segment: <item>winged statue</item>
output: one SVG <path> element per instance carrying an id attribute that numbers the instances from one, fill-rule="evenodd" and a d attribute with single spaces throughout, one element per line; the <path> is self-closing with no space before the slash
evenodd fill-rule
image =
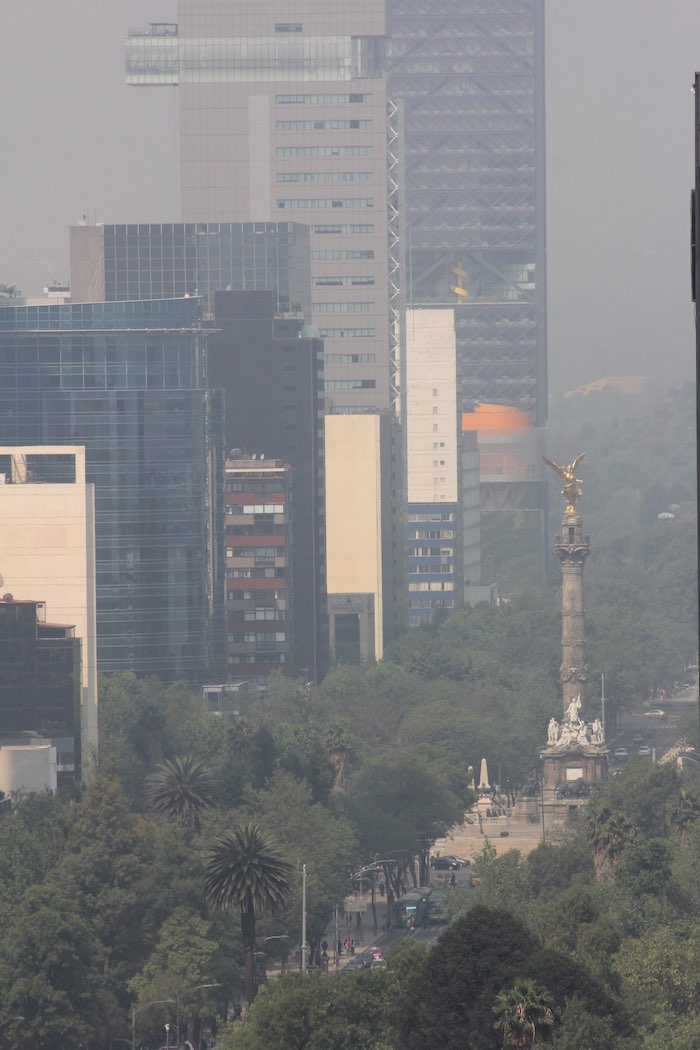
<path id="1" fill-rule="evenodd" d="M 575 501 L 582 497 L 581 480 L 575 476 L 576 467 L 587 453 L 583 452 L 576 457 L 571 463 L 563 466 L 559 465 L 547 456 L 541 458 L 561 477 L 565 484 L 561 490 L 561 494 L 566 504 L 565 514 L 575 514 Z"/>

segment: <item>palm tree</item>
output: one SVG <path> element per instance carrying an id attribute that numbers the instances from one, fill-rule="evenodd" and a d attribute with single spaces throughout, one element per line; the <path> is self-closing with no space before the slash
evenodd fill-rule
<path id="1" fill-rule="evenodd" d="M 324 735 L 324 745 L 329 758 L 335 768 L 334 783 L 330 793 L 344 796 L 346 793 L 346 778 L 347 764 L 351 749 L 351 738 L 346 728 L 339 725 L 330 725 Z"/>
<path id="2" fill-rule="evenodd" d="M 495 1000 L 493 1010 L 497 1017 L 494 1027 L 503 1034 L 503 1048 L 529 1048 L 536 1044 L 538 1033 L 542 1028 L 552 1026 L 554 1018 L 550 995 L 543 987 L 539 986 L 530 978 L 518 978 L 512 988 L 501 991 Z"/>
<path id="3" fill-rule="evenodd" d="M 263 911 L 276 912 L 292 888 L 290 882 L 291 866 L 274 852 L 274 845 L 255 824 L 247 824 L 230 830 L 209 848 L 205 866 L 205 895 L 210 905 L 223 910 L 238 908 L 240 912 L 241 931 L 245 954 L 245 991 L 248 1004 L 254 999 L 254 958 L 256 913 Z"/>
<path id="4" fill-rule="evenodd" d="M 163 761 L 147 779 L 146 788 L 146 801 L 150 808 L 170 820 L 186 824 L 197 832 L 201 831 L 201 816 L 208 809 L 215 808 L 215 799 L 210 789 L 211 781 L 209 772 L 203 764 L 191 756 L 185 756 Z"/>
<path id="5" fill-rule="evenodd" d="M 588 838 L 592 848 L 597 878 L 610 875 L 615 865 L 635 834 L 635 829 L 621 814 L 612 812 L 608 807 L 604 807 L 600 812 L 589 817 L 587 824 Z"/>
<path id="6" fill-rule="evenodd" d="M 670 821 L 675 830 L 679 832 L 680 844 L 684 845 L 688 829 L 700 816 L 700 809 L 697 798 L 685 788 L 681 788 L 680 792 L 673 802 L 670 814 Z"/>

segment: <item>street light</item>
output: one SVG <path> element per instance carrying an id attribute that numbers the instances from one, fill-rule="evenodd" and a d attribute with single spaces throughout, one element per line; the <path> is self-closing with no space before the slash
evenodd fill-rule
<path id="1" fill-rule="evenodd" d="M 165 999 L 163 1000 L 158 1000 L 147 1003 L 137 1008 L 135 1007 L 132 1008 L 132 1038 L 131 1042 L 132 1050 L 136 1050 L 135 1029 L 135 1020 L 138 1013 L 147 1008 L 153 1005 L 157 1005 L 169 1003 L 176 1003 L 176 999 Z"/>
<path id="2" fill-rule="evenodd" d="M 176 1022 L 177 1042 L 180 1043 L 180 1000 L 186 995 L 198 990 L 210 988 L 221 987 L 220 983 L 216 982 L 206 983 L 186 989 L 184 992 L 179 992 L 176 997 Z"/>

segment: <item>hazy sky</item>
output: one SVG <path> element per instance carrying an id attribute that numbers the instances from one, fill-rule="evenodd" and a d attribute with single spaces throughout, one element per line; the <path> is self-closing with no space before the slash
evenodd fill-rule
<path id="1" fill-rule="evenodd" d="M 549 368 L 552 392 L 608 374 L 649 374 L 666 383 L 694 375 L 693 313 L 689 290 L 689 193 L 692 180 L 693 76 L 700 63 L 700 4 L 695 0 L 586 0 L 546 0 Z M 176 19 L 176 0 L 64 0 L 60 5 L 41 0 L 1 1 L 0 6 L 0 90 L 3 151 L 0 163 L 0 283 L 16 283 L 28 294 L 38 294 L 46 281 L 68 279 L 68 226 L 87 212 L 92 222 L 170 221 L 178 219 L 177 150 L 177 89 L 135 89 L 123 84 L 123 39 L 129 26 Z"/>

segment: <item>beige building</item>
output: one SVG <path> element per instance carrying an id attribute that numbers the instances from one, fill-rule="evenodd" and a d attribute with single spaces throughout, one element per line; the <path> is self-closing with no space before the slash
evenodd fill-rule
<path id="1" fill-rule="evenodd" d="M 177 86 L 179 95 L 181 218 L 186 223 L 255 222 L 292 222 L 308 224 L 311 232 L 312 322 L 324 340 L 326 390 L 336 408 L 383 409 L 397 402 L 396 288 L 390 288 L 390 244 L 397 244 L 397 230 L 390 236 L 397 209 L 387 204 L 397 152 L 386 149 L 398 136 L 398 110 L 388 102 L 383 56 L 387 30 L 384 0 L 233 0 L 177 0 L 178 23 L 159 23 L 129 31 L 126 47 L 126 80 L 133 86 Z"/>
<path id="2" fill-rule="evenodd" d="M 340 663 L 382 658 L 385 644 L 403 623 L 404 551 L 400 478 L 397 474 L 399 431 L 393 416 L 384 414 L 334 415 L 326 417 L 326 487 L 327 583 L 330 630 L 331 662 Z"/>
<path id="3" fill-rule="evenodd" d="M 12 594 L 16 600 L 37 600 L 45 604 L 52 622 L 72 625 L 82 642 L 81 707 L 82 763 L 84 773 L 89 767 L 89 751 L 97 746 L 98 699 L 97 694 L 95 568 L 94 485 L 86 483 L 84 446 L 0 446 L 0 568 L 3 592 Z"/>
<path id="4" fill-rule="evenodd" d="M 459 488 L 456 360 L 456 343 L 454 310 L 450 308 L 416 308 L 406 310 L 406 405 L 408 502 L 412 504 L 457 503 Z"/>

